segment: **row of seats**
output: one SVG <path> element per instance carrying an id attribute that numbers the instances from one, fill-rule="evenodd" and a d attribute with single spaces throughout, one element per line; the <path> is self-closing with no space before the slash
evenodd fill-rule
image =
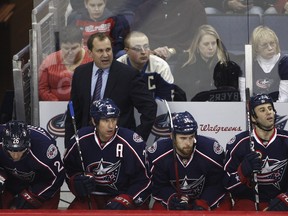
<path id="1" fill-rule="evenodd" d="M 268 26 L 270 28 L 276 33 L 279 39 L 281 51 L 284 53 L 288 53 L 288 39 L 287 41 L 288 33 L 288 15 L 264 15 L 261 17 L 257 15 L 245 15 L 227 14 L 222 15 L 207 15 L 207 22 L 215 28 L 219 34 L 228 51 L 234 54 L 244 54 L 244 45 L 249 43 L 250 38 L 251 34 L 255 27 L 262 25 Z"/>

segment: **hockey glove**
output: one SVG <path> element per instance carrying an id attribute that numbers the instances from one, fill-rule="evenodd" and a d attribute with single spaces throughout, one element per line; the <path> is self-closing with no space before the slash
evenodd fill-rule
<path id="1" fill-rule="evenodd" d="M 192 202 L 193 210 L 203 211 L 201 210 L 210 210 L 210 208 L 206 201 L 204 200 L 199 199 L 195 199 L 193 203 Z"/>
<path id="2" fill-rule="evenodd" d="M 288 197 L 287 193 L 282 193 L 280 194 L 275 198 L 270 201 L 267 211 L 288 211 Z"/>
<path id="3" fill-rule="evenodd" d="M 132 197 L 126 194 L 121 194 L 117 196 L 109 201 L 108 202 L 106 206 L 106 209 L 115 210 L 124 210 L 133 209 L 134 207 L 133 201 Z"/>
<path id="4" fill-rule="evenodd" d="M 180 195 L 173 193 L 169 198 L 167 204 L 167 209 L 170 210 L 192 210 L 193 208 L 191 204 L 189 202 L 189 197 L 186 195 Z"/>
<path id="5" fill-rule="evenodd" d="M 253 152 L 250 153 L 246 155 L 244 159 L 240 165 L 241 167 L 242 174 L 246 177 L 250 177 L 254 171 L 255 172 L 260 171 L 262 166 L 262 162 L 260 158 L 259 159 L 259 154 L 253 151 Z"/>
<path id="6" fill-rule="evenodd" d="M 10 209 L 36 209 L 41 207 L 42 203 L 37 197 L 27 190 L 23 190 L 20 194 L 17 194 L 11 202 L 10 207 Z"/>
<path id="7" fill-rule="evenodd" d="M 76 196 L 84 197 L 88 195 L 95 190 L 96 184 L 93 174 L 87 173 L 85 175 L 81 174 L 80 175 L 78 174 L 72 177 L 70 180 L 72 188 L 72 191 L 75 195 Z"/>

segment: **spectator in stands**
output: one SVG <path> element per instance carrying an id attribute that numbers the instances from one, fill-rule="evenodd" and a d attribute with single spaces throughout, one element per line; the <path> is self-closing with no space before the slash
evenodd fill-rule
<path id="1" fill-rule="evenodd" d="M 176 55 L 174 55 L 174 58 L 170 58 L 174 54 L 181 54 L 189 45 L 196 32 L 198 27 L 207 23 L 205 11 L 199 0 L 168 0 L 146 0 L 135 12 L 135 20 L 133 30 L 137 30 L 145 33 L 150 41 L 151 49 L 159 56 L 169 61 L 171 67 L 173 61 L 176 61 Z M 173 74 L 173 67 L 172 69 L 171 68 Z"/>
<path id="2" fill-rule="evenodd" d="M 228 60 L 229 61 L 222 62 L 218 62 L 215 67 L 213 76 L 214 84 L 216 87 L 216 89 L 211 90 L 198 93 L 190 100 L 193 101 L 241 101 L 238 82 L 239 78 L 239 77 L 242 73 L 240 66 L 236 63 L 232 61 Z"/>
<path id="3" fill-rule="evenodd" d="M 148 88 L 153 94 L 155 98 L 164 99 L 171 101 L 172 99 L 172 95 L 173 85 L 174 79 L 169 66 L 167 62 L 161 58 L 155 55 L 150 54 L 150 50 L 149 39 L 144 33 L 136 31 L 132 31 L 125 39 L 125 48 L 126 54 L 118 58 L 117 60 L 123 63 L 131 66 L 138 70 L 144 78 L 147 84 Z"/>
<path id="4" fill-rule="evenodd" d="M 83 37 L 85 46 L 89 36 L 97 32 L 104 32 L 111 37 L 112 41 L 113 49 L 113 53 L 116 55 L 119 51 L 124 49 L 124 39 L 129 32 L 130 28 L 129 24 L 124 15 L 113 15 L 113 13 L 106 8 L 106 4 L 107 0 L 84 0 L 85 9 L 77 11 L 72 12 L 68 17 L 67 24 L 72 25 L 78 26 L 83 32 Z"/>
<path id="5" fill-rule="evenodd" d="M 268 94 L 272 97 L 273 101 L 277 101 L 279 92 L 280 77 L 278 71 L 278 64 L 281 57 L 281 52 L 278 38 L 276 34 L 273 30 L 266 26 L 257 26 L 253 31 L 251 37 L 250 42 L 252 46 L 253 66 L 252 73 L 253 86 L 252 90 L 253 94 L 257 94 L 264 93 Z M 243 87 L 240 91 L 244 91 Z"/>
<path id="6" fill-rule="evenodd" d="M 73 72 L 76 67 L 82 64 L 92 61 L 92 59 L 87 52 L 83 47 L 82 33 L 80 29 L 73 26 L 63 28 L 60 33 L 60 40 L 61 48 L 60 50 L 49 55 L 45 58 L 39 68 L 39 99 L 46 101 L 68 101 L 70 97 L 71 84 Z"/>
<path id="7" fill-rule="evenodd" d="M 199 27 L 198 31 L 193 40 L 188 50 L 183 54 L 183 58 L 185 61 L 184 65 L 180 62 L 179 68 L 174 72 L 175 84 L 182 88 L 186 93 L 187 100 L 190 101 L 193 96 L 197 93 L 215 88 L 213 80 L 213 72 L 214 68 L 218 61 L 224 62 L 226 57 L 222 49 L 218 47 L 222 46 L 220 42 L 219 44 L 220 38 L 216 30 L 212 26 L 208 25 L 203 25 Z"/>
<path id="8" fill-rule="evenodd" d="M 224 0 L 223 3 L 224 11 L 227 13 L 245 14 L 247 13 L 252 14 L 256 14 L 261 16 L 263 14 L 277 14 L 277 11 L 274 4 L 278 1 L 276 0 Z"/>
<path id="9" fill-rule="evenodd" d="M 146 0 L 109 0 L 106 2 L 106 6 L 113 14 L 118 15 L 120 14 L 125 15 L 133 15 L 136 8 L 140 6 Z M 70 11 L 81 10 L 85 9 L 84 0 L 70 0 L 70 5 L 68 10 L 68 14 L 72 12 Z"/>

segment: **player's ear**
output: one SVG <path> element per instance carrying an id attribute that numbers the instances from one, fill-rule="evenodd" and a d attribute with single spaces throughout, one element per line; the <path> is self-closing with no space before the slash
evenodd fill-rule
<path id="1" fill-rule="evenodd" d="M 93 58 L 93 54 L 91 50 L 88 49 L 87 51 L 90 58 Z"/>
<path id="2" fill-rule="evenodd" d="M 252 123 L 256 123 L 256 119 L 254 115 L 251 115 L 251 121 Z"/>

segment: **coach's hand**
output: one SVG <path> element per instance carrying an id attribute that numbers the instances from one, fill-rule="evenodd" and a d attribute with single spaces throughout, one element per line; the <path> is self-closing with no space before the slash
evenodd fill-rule
<path id="1" fill-rule="evenodd" d="M 96 184 L 93 174 L 89 173 L 84 174 L 78 174 L 72 177 L 70 180 L 72 188 L 71 189 L 73 193 L 77 196 L 84 197 L 88 195 L 95 190 Z"/>

